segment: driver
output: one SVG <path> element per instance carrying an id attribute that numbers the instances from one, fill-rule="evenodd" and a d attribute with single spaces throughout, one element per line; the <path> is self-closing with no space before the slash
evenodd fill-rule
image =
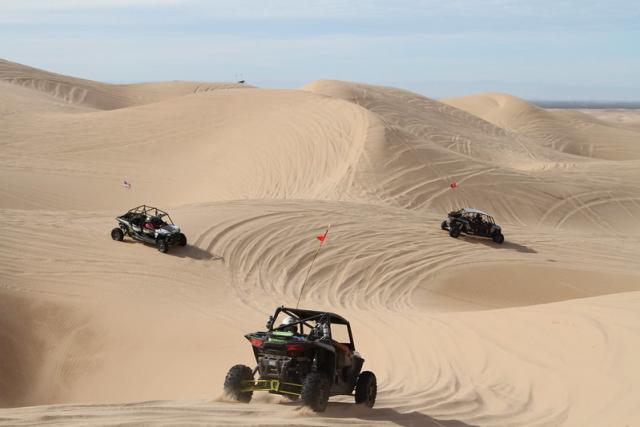
<path id="1" fill-rule="evenodd" d="M 149 234 L 154 234 L 156 227 L 153 221 L 153 217 L 147 216 L 144 221 L 143 228 L 144 233 Z"/>
<path id="2" fill-rule="evenodd" d="M 481 215 L 479 213 L 475 215 L 474 220 L 474 224 L 477 231 L 479 232 L 482 230 L 483 222 Z"/>
<path id="3" fill-rule="evenodd" d="M 296 322 L 296 321 L 293 317 L 289 316 L 283 320 L 283 321 L 278 328 L 280 330 L 293 333 L 294 335 L 298 333 L 298 328 Z"/>
<path id="4" fill-rule="evenodd" d="M 162 228 L 165 224 L 165 223 L 161 218 L 160 216 L 147 216 L 144 226 L 145 232 L 152 233 L 153 233 L 155 229 Z"/>

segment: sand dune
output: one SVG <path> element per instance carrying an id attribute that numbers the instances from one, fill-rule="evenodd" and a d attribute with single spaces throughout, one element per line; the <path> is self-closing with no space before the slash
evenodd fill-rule
<path id="1" fill-rule="evenodd" d="M 170 82 L 135 84 L 114 85 L 57 74 L 0 59 L 0 81 L 27 88 L 73 105 L 81 106 L 89 109 L 110 110 L 146 104 L 194 93 L 201 93 L 223 89 L 247 87 L 243 84 L 227 83 L 182 82 Z"/>
<path id="2" fill-rule="evenodd" d="M 497 93 L 488 93 L 466 97 L 445 99 L 443 102 L 468 112 L 498 126 L 521 135 L 529 136 L 542 145 L 563 152 L 589 157 L 612 160 L 640 159 L 640 147 L 637 143 L 639 134 L 637 129 L 630 129 L 621 124 L 597 119 L 590 115 L 574 110 L 544 110 L 510 95 Z"/>
<path id="3" fill-rule="evenodd" d="M 355 425 L 452 426 L 481 425 L 633 425 L 640 422 L 637 355 L 640 350 L 640 181 L 637 130 L 627 123 L 580 113 L 543 110 L 507 95 L 484 95 L 442 102 L 398 89 L 335 81 L 315 81 L 298 90 L 268 90 L 224 84 L 177 82 L 115 86 L 59 75 L 0 60 L 0 210 L 5 224 L 0 252 L 0 402 L 0 425 L 80 424 Z M 275 396 L 260 396 L 250 406 L 224 401 L 221 386 L 226 370 L 235 363 L 253 363 L 243 333 L 261 328 L 276 304 L 294 304 L 316 245 L 314 236 L 331 222 L 329 240 L 317 259 L 302 305 L 340 312 L 352 321 L 356 345 L 381 385 L 375 409 L 358 408 L 347 398 L 335 398 L 324 415 L 315 415 Z M 164 255 L 142 244 L 112 242 L 108 235 L 116 215 L 142 202 L 166 208 L 188 236 L 190 245 Z M 504 228 L 507 240 L 503 246 L 471 237 L 451 238 L 438 227 L 448 209 L 469 205 L 491 211 Z"/>
<path id="4" fill-rule="evenodd" d="M 583 113 L 597 118 L 602 121 L 616 125 L 620 125 L 635 130 L 640 130 L 640 109 L 618 109 L 611 108 L 607 109 L 583 109 L 577 110 Z"/>

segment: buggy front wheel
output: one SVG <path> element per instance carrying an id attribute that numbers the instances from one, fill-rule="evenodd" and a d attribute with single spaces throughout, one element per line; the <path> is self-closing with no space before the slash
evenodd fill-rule
<path id="1" fill-rule="evenodd" d="M 446 220 L 441 223 L 441 229 L 443 230 L 447 230 L 448 228 L 447 222 Z"/>
<path id="2" fill-rule="evenodd" d="M 499 233 L 494 233 L 492 237 L 493 241 L 499 244 L 502 244 L 504 241 L 504 236 L 502 233 L 498 232 Z"/>
<path id="3" fill-rule="evenodd" d="M 122 241 L 124 238 L 124 234 L 122 230 L 118 227 L 113 229 L 112 228 L 111 235 L 112 239 L 116 241 Z"/>
<path id="4" fill-rule="evenodd" d="M 178 238 L 178 245 L 183 247 L 186 246 L 187 242 L 187 238 L 186 237 L 183 233 L 179 233 Z"/>
<path id="5" fill-rule="evenodd" d="M 169 246 L 165 240 L 163 239 L 158 239 L 156 242 L 157 249 L 162 253 L 166 253 L 168 251 L 169 247 Z"/>
<path id="6" fill-rule="evenodd" d="M 461 233 L 461 231 L 462 231 L 460 226 L 452 226 L 449 231 L 450 236 L 454 238 L 458 238 Z"/>

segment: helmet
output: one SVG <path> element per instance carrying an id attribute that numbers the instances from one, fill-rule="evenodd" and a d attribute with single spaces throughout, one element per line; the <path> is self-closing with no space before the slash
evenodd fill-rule
<path id="1" fill-rule="evenodd" d="M 281 331 L 286 331 L 290 332 L 295 333 L 297 332 L 297 328 L 296 321 L 293 317 L 289 316 L 288 315 L 283 321 L 280 326 Z"/>

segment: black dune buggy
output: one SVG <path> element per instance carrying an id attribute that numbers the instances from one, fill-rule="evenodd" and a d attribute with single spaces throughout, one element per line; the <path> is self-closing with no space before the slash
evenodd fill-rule
<path id="1" fill-rule="evenodd" d="M 462 233 L 484 237 L 490 237 L 495 243 L 502 244 L 504 241 L 504 236 L 500 227 L 489 214 L 473 208 L 465 208 L 459 210 L 450 212 L 447 219 L 442 222 L 441 226 L 442 230 L 448 230 L 451 237 L 457 238 Z"/>
<path id="2" fill-rule="evenodd" d="M 115 218 L 118 223 L 118 227 L 112 229 L 111 234 L 112 239 L 118 241 L 123 241 L 125 234 L 136 240 L 155 245 L 159 251 L 165 253 L 173 246 L 185 246 L 187 242 L 186 236 L 181 232 L 179 227 L 174 224 L 168 213 L 154 207 L 143 205 L 132 209 L 123 215 Z"/>
<path id="3" fill-rule="evenodd" d="M 254 369 L 244 365 L 235 365 L 227 373 L 224 384 L 224 390 L 228 396 L 238 401 L 248 403 L 255 391 L 264 391 L 285 396 L 292 400 L 301 400 L 302 404 L 309 407 L 316 412 L 322 412 L 326 409 L 329 397 L 339 395 L 354 395 L 356 404 L 362 404 L 370 408 L 374 405 L 377 393 L 377 383 L 375 375 L 369 371 L 361 372 L 364 360 L 355 349 L 349 322 L 339 315 L 327 312 L 281 307 L 269 319 L 266 326 L 267 331 L 250 333 L 245 336 L 251 343 L 258 366 Z M 280 315 L 286 319 L 278 326 L 273 326 Z"/>

